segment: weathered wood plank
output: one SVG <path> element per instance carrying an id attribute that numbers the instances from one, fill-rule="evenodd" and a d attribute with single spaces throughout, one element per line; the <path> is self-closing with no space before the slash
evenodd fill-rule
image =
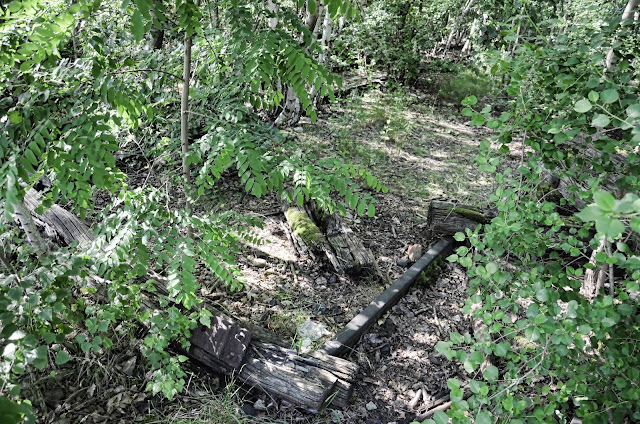
<path id="1" fill-rule="evenodd" d="M 334 250 L 338 261 L 339 261 L 343 270 L 350 275 L 359 275 L 365 271 L 371 273 L 375 272 L 376 259 L 370 249 L 365 248 L 362 242 L 346 224 L 343 218 L 336 214 L 332 214 L 327 217 L 325 221 L 326 225 L 326 237 L 329 243 Z"/>
<path id="2" fill-rule="evenodd" d="M 198 360 L 206 364 L 210 356 L 217 358 L 220 363 L 224 364 L 225 371 L 229 372 L 237 370 L 241 364 L 246 352 L 251 339 L 251 333 L 219 315 L 214 317 L 211 327 L 200 326 L 192 331 L 190 353 Z"/>

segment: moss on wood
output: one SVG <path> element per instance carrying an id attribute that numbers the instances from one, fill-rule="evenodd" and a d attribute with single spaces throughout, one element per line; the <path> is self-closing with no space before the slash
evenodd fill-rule
<path id="1" fill-rule="evenodd" d="M 315 249 L 324 241 L 324 237 L 320 230 L 304 211 L 291 207 L 285 213 L 286 218 L 291 228 L 310 248 Z"/>
<path id="2" fill-rule="evenodd" d="M 488 221 L 487 219 L 482 213 L 475 210 L 466 208 L 458 207 L 454 207 L 449 209 L 461 216 L 474 221 L 485 225 Z"/>

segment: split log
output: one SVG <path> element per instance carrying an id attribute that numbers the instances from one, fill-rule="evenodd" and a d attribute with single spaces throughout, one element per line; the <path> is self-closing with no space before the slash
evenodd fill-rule
<path id="1" fill-rule="evenodd" d="M 364 246 L 362 242 L 355 234 L 352 229 L 347 226 L 343 218 L 336 214 L 331 214 L 325 219 L 326 231 L 326 237 L 329 243 L 335 252 L 337 259 L 346 273 L 350 275 L 359 275 L 365 272 L 370 273 L 374 273 L 376 269 L 376 261 L 372 251 Z"/>
<path id="2" fill-rule="evenodd" d="M 306 210 L 298 206 L 290 206 L 286 204 L 283 207 L 285 217 L 291 229 L 292 235 L 297 245 L 297 247 L 301 254 L 313 255 L 313 251 L 320 251 L 324 253 L 337 273 L 344 274 L 344 268 L 327 240 L 321 231 L 306 211 Z"/>
<path id="3" fill-rule="evenodd" d="M 63 208 L 55 204 L 41 214 L 35 212 L 36 208 L 41 204 L 42 196 L 38 191 L 31 189 L 25 194 L 24 201 L 25 205 L 33 217 L 36 224 L 42 227 L 46 237 L 52 239 L 58 236 L 63 241 L 65 245 L 69 245 L 74 241 L 78 241 L 80 248 L 86 247 L 94 239 L 87 225 L 77 217 Z"/>
<path id="4" fill-rule="evenodd" d="M 438 234 L 453 235 L 458 232 L 463 232 L 467 229 L 473 230 L 480 224 L 486 224 L 492 218 L 489 213 L 482 212 L 479 208 L 472 206 L 443 201 L 433 200 L 430 204 L 428 212 L 428 224 L 432 235 Z"/>
<path id="5" fill-rule="evenodd" d="M 227 316 L 211 306 L 205 306 L 213 315 L 211 328 L 199 327 L 194 330 L 190 339 L 190 349 L 185 354 L 191 359 L 204 366 L 208 371 L 220 374 L 235 372 L 239 381 L 264 390 L 275 398 L 283 399 L 311 411 L 318 411 L 329 404 L 335 407 L 346 407 L 350 398 L 357 373 L 357 365 L 343 359 L 334 357 L 321 352 L 314 352 L 310 358 L 303 358 L 294 351 L 280 346 L 287 343 L 279 341 L 266 330 L 247 324 L 246 326 Z M 29 195 L 30 202 L 25 201 L 32 215 L 48 228 L 49 233 L 54 234 L 69 244 L 77 240 L 87 245 L 91 244 L 93 237 L 87 225 L 72 214 L 56 205 L 42 214 L 36 214 L 35 209 L 39 204 L 40 194 L 34 190 Z M 150 273 L 158 293 L 167 297 L 166 285 L 162 284 L 164 277 Z M 161 307 L 153 293 L 147 293 L 145 303 L 151 308 Z M 251 327 L 255 332 L 248 331 L 246 327 Z"/>

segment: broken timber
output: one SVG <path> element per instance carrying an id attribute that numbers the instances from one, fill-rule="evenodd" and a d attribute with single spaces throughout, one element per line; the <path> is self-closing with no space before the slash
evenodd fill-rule
<path id="1" fill-rule="evenodd" d="M 349 402 L 358 369 L 356 365 L 347 360 L 331 356 L 323 352 L 314 352 L 308 358 L 299 356 L 295 351 L 280 346 L 286 343 L 277 340 L 267 331 L 248 324 L 239 323 L 210 306 L 204 306 L 213 313 L 211 328 L 199 327 L 194 330 L 190 342 L 191 346 L 186 355 L 212 372 L 226 374 L 234 372 L 239 381 L 262 389 L 274 397 L 283 399 L 311 411 L 317 411 L 330 404 L 335 407 L 345 407 Z M 48 236 L 56 236 L 66 244 L 79 241 L 81 247 L 88 247 L 94 239 L 87 225 L 72 214 L 56 205 L 41 214 L 35 212 L 41 197 L 40 193 L 31 188 L 25 198 L 25 204 L 35 219 L 37 224 L 46 229 Z M 165 277 L 150 274 L 159 293 L 167 295 L 166 288 L 161 282 Z M 157 306 L 152 294 L 148 292 L 146 301 L 151 305 Z"/>
<path id="2" fill-rule="evenodd" d="M 334 339 L 326 343 L 322 350 L 329 355 L 340 356 L 348 352 L 377 320 L 406 294 L 413 283 L 424 269 L 438 257 L 446 255 L 451 252 L 455 243 L 453 239 L 449 237 L 445 237 L 428 250 L 421 258 L 394 283 L 369 304 L 362 312 L 355 317 L 346 325 L 345 329 L 338 333 Z"/>
<path id="3" fill-rule="evenodd" d="M 370 249 L 366 248 L 362 242 L 346 224 L 343 218 L 337 214 L 331 214 L 325 219 L 326 231 L 326 237 L 329 243 L 334 250 L 337 258 L 345 272 L 350 275 L 359 275 L 364 271 L 371 273 L 375 272 L 376 261 L 374 256 Z"/>
<path id="4" fill-rule="evenodd" d="M 285 217 L 291 230 L 291 234 L 300 253 L 309 255 L 313 258 L 313 251 L 320 251 L 324 252 L 332 266 L 338 274 L 344 274 L 344 268 L 341 261 L 339 261 L 331 246 L 316 224 L 311 218 L 304 208 L 297 206 L 289 206 L 286 202 L 283 206 Z"/>
<path id="5" fill-rule="evenodd" d="M 474 230 L 480 224 L 484 224 L 490 221 L 491 217 L 484 214 L 480 209 L 473 206 L 465 205 L 449 202 L 433 200 L 430 204 L 428 212 L 428 224 L 432 235 L 435 234 L 453 235 L 458 232 L 463 232 L 467 229 Z"/>

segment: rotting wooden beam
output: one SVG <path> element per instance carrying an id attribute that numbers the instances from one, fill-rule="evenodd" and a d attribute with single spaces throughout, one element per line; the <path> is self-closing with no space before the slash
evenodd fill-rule
<path id="1" fill-rule="evenodd" d="M 446 237 L 439 241 L 432 247 L 397 280 L 374 300 L 361 312 L 349 322 L 341 332 L 332 340 L 326 343 L 322 350 L 331 356 L 341 356 L 353 347 L 367 330 L 387 311 L 403 297 L 420 274 L 436 259 L 451 252 L 455 244 L 454 238 Z"/>

